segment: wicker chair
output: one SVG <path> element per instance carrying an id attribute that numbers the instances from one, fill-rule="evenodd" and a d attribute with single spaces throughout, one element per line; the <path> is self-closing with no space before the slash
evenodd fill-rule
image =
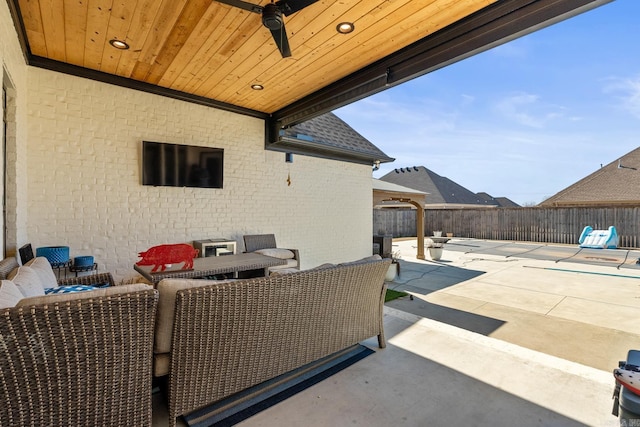
<path id="1" fill-rule="evenodd" d="M 384 347 L 383 308 L 386 287 L 384 279 L 390 259 L 357 262 L 259 278 L 218 283 L 211 281 L 187 279 L 164 279 L 158 285 L 160 300 L 158 316 L 166 315 L 165 308 L 174 316 L 170 348 L 170 364 L 168 386 L 170 425 L 175 425 L 176 417 L 184 415 L 358 343 L 377 334 L 379 347 Z M 163 301 L 176 302 L 167 305 Z"/>
<path id="2" fill-rule="evenodd" d="M 275 236 L 274 234 L 263 234 L 259 235 L 244 235 L 243 238 L 246 252 L 253 252 L 264 249 L 272 249 L 277 248 Z M 285 268 L 300 268 L 300 257 L 298 249 L 287 249 L 294 254 L 293 260 L 286 265 L 274 267 L 270 267 L 269 271 L 273 271 Z"/>
<path id="3" fill-rule="evenodd" d="M 121 425 L 150 426 L 152 421 L 151 412 L 153 321 L 157 305 L 157 292 L 147 285 L 134 284 L 72 294 L 61 294 L 22 299 L 16 307 L 0 309 L 0 426 L 112 426 Z"/>

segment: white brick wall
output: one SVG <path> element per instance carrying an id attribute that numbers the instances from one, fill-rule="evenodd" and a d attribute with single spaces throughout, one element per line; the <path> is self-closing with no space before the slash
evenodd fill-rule
<path id="1" fill-rule="evenodd" d="M 7 169 L 5 178 L 7 190 L 6 198 L 7 254 L 14 255 L 17 247 L 26 242 L 28 234 L 27 227 L 28 222 L 26 196 L 27 187 L 26 178 L 27 153 L 26 148 L 26 104 L 27 68 L 9 10 L 7 2 L 0 2 L 0 80 L 3 86 L 7 88 L 9 105 L 8 112 L 7 140 L 2 142 L 6 143 L 7 161 Z"/>
<path id="2" fill-rule="evenodd" d="M 293 164 L 284 163 L 284 153 L 264 151 L 264 123 L 258 119 L 45 70 L 28 67 L 28 93 L 18 89 L 28 99 L 27 132 L 28 169 L 24 179 L 28 184 L 28 239 L 34 246 L 69 245 L 72 256 L 93 254 L 101 270 L 111 271 L 118 280 L 135 276 L 132 266 L 139 259 L 137 253 L 157 244 L 187 242 L 197 239 L 220 237 L 234 238 L 241 244 L 243 234 L 275 233 L 279 246 L 300 248 L 303 269 L 322 263 L 356 259 L 371 254 L 372 201 L 371 167 L 295 155 Z M 224 189 L 175 188 L 141 186 L 141 140 L 212 146 L 225 149 Z M 288 173 L 291 177 L 291 186 L 286 185 Z"/>

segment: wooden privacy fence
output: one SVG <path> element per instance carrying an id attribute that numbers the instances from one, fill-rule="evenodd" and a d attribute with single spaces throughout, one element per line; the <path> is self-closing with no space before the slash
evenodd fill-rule
<path id="1" fill-rule="evenodd" d="M 529 241 L 549 243 L 578 244 L 579 237 L 584 227 L 588 225 L 596 229 L 606 229 L 610 226 L 615 226 L 619 236 L 619 246 L 637 248 L 640 241 L 640 207 L 623 207 L 601 208 L 589 207 L 549 208 L 530 207 L 524 208 L 470 209 L 447 209 L 425 210 L 425 235 L 431 235 L 434 229 L 452 233 L 457 237 L 462 237 L 495 240 Z M 382 232 L 398 237 L 407 237 L 416 236 L 415 211 L 400 209 L 373 209 L 373 234 Z"/>

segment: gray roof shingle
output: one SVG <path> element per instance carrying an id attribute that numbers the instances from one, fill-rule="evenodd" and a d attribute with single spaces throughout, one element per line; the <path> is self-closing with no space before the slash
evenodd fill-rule
<path id="1" fill-rule="evenodd" d="M 587 176 L 542 202 L 539 206 L 603 205 L 632 204 L 640 204 L 640 147 L 639 147 Z"/>
<path id="2" fill-rule="evenodd" d="M 347 151 L 353 153 L 357 153 L 362 156 L 380 161 L 381 163 L 394 161 L 394 159 L 390 157 L 356 131 L 349 125 L 334 114 L 330 112 L 296 125 L 284 130 L 283 136 L 285 137 L 333 148 L 342 151 Z"/>
<path id="3" fill-rule="evenodd" d="M 412 166 L 414 167 L 400 168 L 390 172 L 380 178 L 381 180 L 412 188 L 428 193 L 427 200 L 427 204 L 457 204 L 491 206 L 502 206 L 498 200 L 486 193 L 474 193 L 464 187 L 445 177 L 439 175 L 423 166 Z M 509 200 L 513 205 L 518 206 L 518 205 Z"/>
<path id="4" fill-rule="evenodd" d="M 499 207 L 508 208 L 512 207 L 514 208 L 521 207 L 520 205 L 514 202 L 508 198 L 506 197 L 496 197 L 495 199 L 497 202 Z"/>

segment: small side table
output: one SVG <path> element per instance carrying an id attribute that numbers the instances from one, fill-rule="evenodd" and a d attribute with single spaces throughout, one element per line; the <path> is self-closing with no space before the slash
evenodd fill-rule
<path id="1" fill-rule="evenodd" d="M 67 275 L 67 271 L 71 265 L 71 261 L 70 259 L 68 260 L 63 262 L 55 263 L 51 263 L 51 267 L 55 272 L 57 280 L 58 279 L 62 278 L 62 274 L 64 274 L 64 278 L 66 279 Z"/>
<path id="2" fill-rule="evenodd" d="M 236 242 L 235 240 L 231 240 L 219 238 L 220 239 L 194 240 L 193 243 L 193 247 L 199 251 L 199 257 L 201 258 L 209 256 L 234 255 L 237 253 Z"/>

